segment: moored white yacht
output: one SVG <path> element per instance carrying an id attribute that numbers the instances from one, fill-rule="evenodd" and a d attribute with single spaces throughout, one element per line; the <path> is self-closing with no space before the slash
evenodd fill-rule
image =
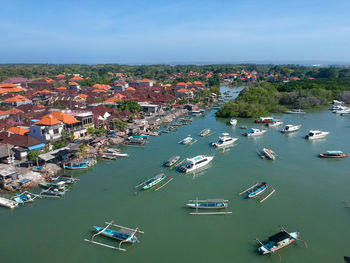
<path id="1" fill-rule="evenodd" d="M 230 125 L 234 125 L 232 126 L 237 125 L 237 119 L 233 118 L 230 120 Z"/>
<path id="2" fill-rule="evenodd" d="M 251 129 L 248 129 L 246 133 L 244 135 L 249 137 L 252 136 L 257 136 L 265 134 L 268 131 L 266 130 L 262 130 L 253 128 L 249 128 Z"/>
<path id="3" fill-rule="evenodd" d="M 213 147 L 218 148 L 225 147 L 231 145 L 236 141 L 238 140 L 238 138 L 232 137 L 228 134 L 230 133 L 221 133 L 223 134 L 219 137 L 217 142 L 213 143 L 212 144 Z"/>
<path id="4" fill-rule="evenodd" d="M 328 132 L 316 130 L 310 130 L 308 134 L 305 137 L 305 139 L 313 140 L 314 139 L 319 139 L 324 138 L 330 133 Z"/>
<path id="5" fill-rule="evenodd" d="M 214 156 L 208 156 L 200 155 L 192 158 L 187 158 L 185 163 L 186 164 L 181 167 L 180 168 L 180 172 L 189 173 L 193 172 L 205 166 L 211 162 L 213 160 Z"/>
<path id="6" fill-rule="evenodd" d="M 299 125 L 293 125 L 290 124 L 286 125 L 284 129 L 281 130 L 282 133 L 289 133 L 297 131 L 301 128 L 302 125 L 301 124 Z"/>

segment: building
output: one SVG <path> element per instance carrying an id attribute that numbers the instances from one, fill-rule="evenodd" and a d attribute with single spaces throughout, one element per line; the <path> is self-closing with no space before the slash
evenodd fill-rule
<path id="1" fill-rule="evenodd" d="M 139 104 L 142 108 L 142 110 L 145 114 L 149 116 L 154 114 L 155 113 L 159 112 L 160 108 L 158 105 L 156 105 L 145 103 L 139 103 Z"/>
<path id="2" fill-rule="evenodd" d="M 76 82 L 73 82 L 69 83 L 69 89 L 76 91 L 80 91 L 81 89 L 80 85 Z"/>
<path id="3" fill-rule="evenodd" d="M 21 105 L 28 104 L 32 104 L 32 100 L 26 98 L 26 97 L 19 95 L 15 95 L 17 96 L 14 96 L 4 100 L 2 103 L 4 105 L 8 105 L 12 106 L 17 107 Z"/>
<path id="4" fill-rule="evenodd" d="M 61 139 L 61 134 L 64 128 L 64 124 L 60 121 L 54 118 L 51 115 L 47 116 L 47 115 L 33 125 L 30 126 L 30 132 L 27 134 L 39 140 L 46 142 L 53 141 L 57 141 Z"/>
<path id="5" fill-rule="evenodd" d="M 153 82 L 148 79 L 145 78 L 143 79 L 141 81 L 140 80 L 138 84 L 140 85 L 138 86 L 146 86 L 151 87 L 153 86 Z"/>

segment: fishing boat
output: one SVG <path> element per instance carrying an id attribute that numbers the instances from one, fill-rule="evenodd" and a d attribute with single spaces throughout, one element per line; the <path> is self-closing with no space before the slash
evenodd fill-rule
<path id="1" fill-rule="evenodd" d="M 289 133 L 297 131 L 300 129 L 302 125 L 301 124 L 299 125 L 293 125 L 290 124 L 286 125 L 284 129 L 281 130 L 281 133 Z"/>
<path id="2" fill-rule="evenodd" d="M 326 137 L 329 133 L 330 132 L 315 130 L 310 130 L 308 134 L 305 137 L 305 139 L 312 140 L 317 139 L 321 139 Z"/>
<path id="3" fill-rule="evenodd" d="M 262 194 L 268 187 L 269 186 L 265 183 L 267 182 L 263 182 L 259 184 L 249 191 L 247 197 L 250 198 L 254 198 Z"/>
<path id="4" fill-rule="evenodd" d="M 251 129 L 248 129 L 246 133 L 244 135 L 249 137 L 252 136 L 259 136 L 264 134 L 268 131 L 266 130 L 262 130 L 254 128 L 249 128 Z"/>
<path id="5" fill-rule="evenodd" d="M 117 159 L 117 156 L 113 154 L 111 154 L 105 153 L 107 154 L 103 154 L 101 157 L 104 159 L 113 160 Z"/>
<path id="6" fill-rule="evenodd" d="M 348 157 L 348 154 L 346 153 L 341 152 L 343 151 L 339 151 L 331 150 L 333 151 L 328 151 L 325 153 L 321 153 L 320 152 L 319 157 L 324 158 L 341 158 Z"/>
<path id="7" fill-rule="evenodd" d="M 180 143 L 178 144 L 189 145 L 193 144 L 197 141 L 195 140 L 190 136 L 192 135 L 188 135 L 187 137 L 177 143 Z"/>
<path id="8" fill-rule="evenodd" d="M 78 179 L 68 175 L 63 175 L 56 177 L 52 177 L 51 179 L 52 181 L 50 182 L 54 183 L 63 182 L 66 184 L 73 184 L 80 180 Z"/>
<path id="9" fill-rule="evenodd" d="M 277 156 L 277 155 L 273 150 L 265 148 L 263 148 L 262 151 L 263 155 L 267 157 L 267 158 L 271 160 L 275 160 Z"/>
<path id="10" fill-rule="evenodd" d="M 12 209 L 18 207 L 18 203 L 16 201 L 1 197 L 0 198 L 0 206 L 2 206 Z"/>
<path id="11" fill-rule="evenodd" d="M 72 170 L 79 169 L 88 169 L 90 167 L 94 166 L 97 162 L 97 160 L 93 159 L 88 159 L 86 160 L 85 160 L 77 162 L 73 162 L 64 165 L 64 169 L 68 169 Z"/>
<path id="12" fill-rule="evenodd" d="M 181 171 L 179 172 L 189 173 L 193 172 L 207 165 L 212 161 L 214 157 L 212 156 L 208 156 L 200 155 L 192 158 L 187 158 L 185 164 L 186 165 L 181 166 L 179 170 Z"/>
<path id="13" fill-rule="evenodd" d="M 129 154 L 125 153 L 117 153 L 113 155 L 116 155 L 114 156 L 121 157 L 129 157 Z"/>
<path id="14" fill-rule="evenodd" d="M 214 199 L 198 200 L 198 198 L 195 199 L 197 200 L 189 200 L 187 204 L 186 203 L 186 207 L 194 209 L 196 209 L 196 212 L 192 212 L 189 214 L 194 215 L 215 215 L 230 214 L 233 212 L 227 211 L 228 205 L 228 200 L 225 200 L 220 198 Z M 208 210 L 225 209 L 225 212 L 219 212 L 215 211 L 209 212 L 201 212 L 197 211 L 200 209 Z"/>
<path id="15" fill-rule="evenodd" d="M 211 134 L 211 129 L 208 128 L 203 130 L 198 134 L 202 137 L 203 137 L 207 136 Z"/>
<path id="16" fill-rule="evenodd" d="M 228 134 L 230 133 L 221 133 L 223 134 L 219 137 L 217 142 L 211 144 L 215 148 L 220 148 L 232 145 L 234 142 L 238 140 L 238 138 L 232 137 Z"/>
<path id="17" fill-rule="evenodd" d="M 140 135 L 133 135 L 128 138 L 130 139 L 134 139 L 139 140 L 137 139 L 143 140 L 147 140 L 148 138 L 148 136 L 143 134 L 138 134 Z"/>
<path id="18" fill-rule="evenodd" d="M 271 123 L 267 123 L 266 126 L 269 127 L 276 127 L 282 125 L 284 122 L 280 120 L 273 120 L 273 122 Z"/>
<path id="19" fill-rule="evenodd" d="M 95 226 L 93 227 L 94 229 L 97 233 L 94 234 L 91 239 L 84 239 L 84 241 L 88 242 L 109 248 L 115 249 L 123 251 L 126 251 L 126 249 L 120 247 L 124 243 L 129 243 L 134 244 L 139 242 L 138 238 L 136 237 L 136 233 L 140 233 L 144 234 L 144 232 L 140 230 L 138 229 L 140 228 L 133 229 L 114 224 L 113 220 L 110 222 L 105 222 L 106 226 L 104 227 Z M 115 240 L 120 241 L 118 247 L 116 247 L 109 245 L 100 242 L 94 241 L 95 237 L 101 235 Z M 117 230 L 109 229 L 112 226 L 118 228 Z"/>
<path id="20" fill-rule="evenodd" d="M 181 156 L 173 156 L 167 160 L 164 164 L 164 166 L 169 167 L 173 166 L 174 165 L 179 161 L 180 157 Z"/>
<path id="21" fill-rule="evenodd" d="M 293 109 L 289 111 L 284 112 L 286 113 L 289 114 L 305 114 L 306 112 L 300 109 Z"/>
<path id="22" fill-rule="evenodd" d="M 157 174 L 150 179 L 143 183 L 142 184 L 142 189 L 145 190 L 149 189 L 155 186 L 163 181 L 168 177 L 164 176 L 166 175 L 162 173 L 158 174 Z"/>
<path id="23" fill-rule="evenodd" d="M 262 124 L 267 123 L 272 123 L 274 119 L 273 117 L 260 117 L 259 119 L 255 120 L 255 123 L 264 123 Z"/>
<path id="24" fill-rule="evenodd" d="M 307 248 L 307 244 L 303 240 L 299 239 L 300 233 L 298 232 L 293 232 L 289 233 L 281 226 L 282 230 L 276 234 L 273 235 L 268 238 L 268 242 L 264 244 L 260 241 L 261 240 L 255 239 L 262 245 L 258 248 L 258 252 L 262 254 L 278 253 L 279 256 L 278 250 L 291 244 L 296 241 L 302 241 Z"/>
<path id="25" fill-rule="evenodd" d="M 39 195 L 33 194 L 27 191 L 24 192 L 19 194 L 17 193 L 12 199 L 19 204 L 24 204 L 29 202 L 33 202 L 35 198 L 40 197 Z"/>
<path id="26" fill-rule="evenodd" d="M 65 195 L 65 192 L 55 188 L 49 188 L 49 189 L 41 191 L 40 195 L 43 196 L 47 195 L 45 196 L 61 197 Z"/>
<path id="27" fill-rule="evenodd" d="M 230 125 L 235 126 L 233 125 L 237 125 L 237 119 L 233 118 L 231 118 L 230 123 L 229 121 Z"/>
<path id="28" fill-rule="evenodd" d="M 129 140 L 125 143 L 128 145 L 133 146 L 142 146 L 146 145 L 147 141 L 143 140 L 137 140 L 131 139 L 133 140 Z"/>
<path id="29" fill-rule="evenodd" d="M 39 183 L 39 186 L 45 189 L 52 189 L 65 190 L 65 182 L 61 182 L 63 181 L 55 183 L 51 182 L 45 182 Z"/>

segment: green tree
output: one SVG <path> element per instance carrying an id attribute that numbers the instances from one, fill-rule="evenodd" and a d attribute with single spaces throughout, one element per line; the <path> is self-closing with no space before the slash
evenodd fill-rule
<path id="1" fill-rule="evenodd" d="M 39 151 L 29 151 L 27 155 L 27 159 L 30 161 L 34 161 L 37 160 L 38 156 L 42 153 Z"/>
<path id="2" fill-rule="evenodd" d="M 114 129 L 122 130 L 126 130 L 124 129 L 129 125 L 123 121 L 118 119 L 114 119 L 113 121 Z"/>

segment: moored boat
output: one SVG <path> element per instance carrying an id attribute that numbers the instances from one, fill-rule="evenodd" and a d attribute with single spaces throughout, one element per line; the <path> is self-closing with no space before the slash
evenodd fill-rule
<path id="1" fill-rule="evenodd" d="M 69 164 L 65 164 L 64 167 L 66 169 L 74 170 L 77 169 L 86 169 L 95 165 L 98 162 L 94 159 L 89 159 L 85 160 L 76 162 L 70 162 Z"/>
<path id="2" fill-rule="evenodd" d="M 0 206 L 2 206 L 12 209 L 18 207 L 18 203 L 16 201 L 1 197 L 0 198 Z"/>
<path id="3" fill-rule="evenodd" d="M 238 140 L 238 138 L 232 137 L 228 134 L 230 133 L 221 133 L 223 134 L 219 137 L 217 142 L 212 143 L 212 146 L 216 148 L 220 148 L 225 147 L 231 145 L 236 141 Z"/>
<path id="4" fill-rule="evenodd" d="M 155 186 L 167 178 L 165 175 L 166 174 L 161 173 L 159 174 L 157 174 L 150 179 L 143 183 L 142 185 L 142 189 L 145 190 L 149 189 Z"/>
<path id="5" fill-rule="evenodd" d="M 230 122 L 230 126 L 231 124 L 232 126 L 237 125 L 237 119 L 233 118 L 231 118 Z"/>
<path id="6" fill-rule="evenodd" d="M 181 156 L 173 156 L 167 160 L 164 164 L 164 166 L 169 167 L 173 166 L 174 165 L 179 161 L 180 157 Z"/>
<path id="7" fill-rule="evenodd" d="M 255 120 L 255 123 L 272 123 L 274 119 L 273 117 L 260 117 L 259 119 Z"/>
<path id="8" fill-rule="evenodd" d="M 263 148 L 262 151 L 264 155 L 265 156 L 269 159 L 271 160 L 275 160 L 277 156 L 276 153 L 272 150 L 271 149 Z"/>
<path id="9" fill-rule="evenodd" d="M 305 114 L 306 112 L 300 109 L 293 109 L 289 111 L 284 112 L 286 113 L 291 114 Z"/>
<path id="10" fill-rule="evenodd" d="M 179 170 L 181 171 L 179 172 L 189 173 L 193 172 L 205 166 L 210 163 L 213 159 L 215 157 L 211 156 L 209 156 L 199 155 L 192 158 L 187 158 L 185 164 L 186 165 L 181 166 Z"/>
<path id="11" fill-rule="evenodd" d="M 242 134 L 249 137 L 252 136 L 257 136 L 265 134 L 268 131 L 266 130 L 262 130 L 254 128 L 249 128 L 251 129 L 248 129 L 246 133 Z"/>
<path id="12" fill-rule="evenodd" d="M 202 137 L 204 137 L 209 135 L 210 133 L 211 135 L 211 129 L 208 128 L 203 130 L 198 134 Z"/>
<path id="13" fill-rule="evenodd" d="M 268 186 L 266 182 L 263 182 L 259 184 L 255 186 L 255 187 L 248 191 L 248 193 L 247 197 L 250 198 L 254 198 L 262 194 L 268 187 Z"/>
<path id="14" fill-rule="evenodd" d="M 343 151 L 337 151 L 331 150 L 333 151 L 328 151 L 325 153 L 321 153 L 320 152 L 319 157 L 324 158 L 341 158 L 348 157 L 348 154 L 346 153 L 341 152 Z"/>
<path id="15" fill-rule="evenodd" d="M 282 133 L 289 133 L 297 131 L 301 128 L 302 125 L 301 124 L 299 125 L 293 125 L 290 124 L 286 125 L 284 129 L 281 130 Z"/>
<path id="16" fill-rule="evenodd" d="M 195 209 L 224 209 L 228 207 L 228 203 L 226 200 L 222 199 L 209 199 L 205 200 L 190 200 L 195 202 L 186 203 L 186 205 L 187 207 Z"/>
<path id="17" fill-rule="evenodd" d="M 191 136 L 192 135 L 188 135 L 187 137 L 182 140 L 178 142 L 179 144 L 188 145 L 192 144 L 196 142 Z"/>
<path id="18" fill-rule="evenodd" d="M 315 130 L 310 130 L 308 134 L 305 137 L 305 139 L 312 140 L 317 139 L 321 139 L 326 137 L 329 133 L 330 132 Z"/>
<path id="19" fill-rule="evenodd" d="M 282 125 L 284 122 L 280 120 L 273 120 L 273 122 L 269 123 L 266 124 L 267 127 L 274 127 Z"/>
<path id="20" fill-rule="evenodd" d="M 98 232 L 102 231 L 101 234 L 101 235 L 118 240 L 124 241 L 130 243 L 134 243 L 138 242 L 138 240 L 136 236 L 131 234 L 133 234 L 133 232 L 125 229 L 122 229 L 118 231 L 109 229 L 105 229 L 102 227 L 94 226 L 94 229 Z"/>
<path id="21" fill-rule="evenodd" d="M 62 182 L 45 182 L 39 183 L 39 186 L 45 189 L 52 189 L 65 190 L 65 182 L 61 181 Z"/>

